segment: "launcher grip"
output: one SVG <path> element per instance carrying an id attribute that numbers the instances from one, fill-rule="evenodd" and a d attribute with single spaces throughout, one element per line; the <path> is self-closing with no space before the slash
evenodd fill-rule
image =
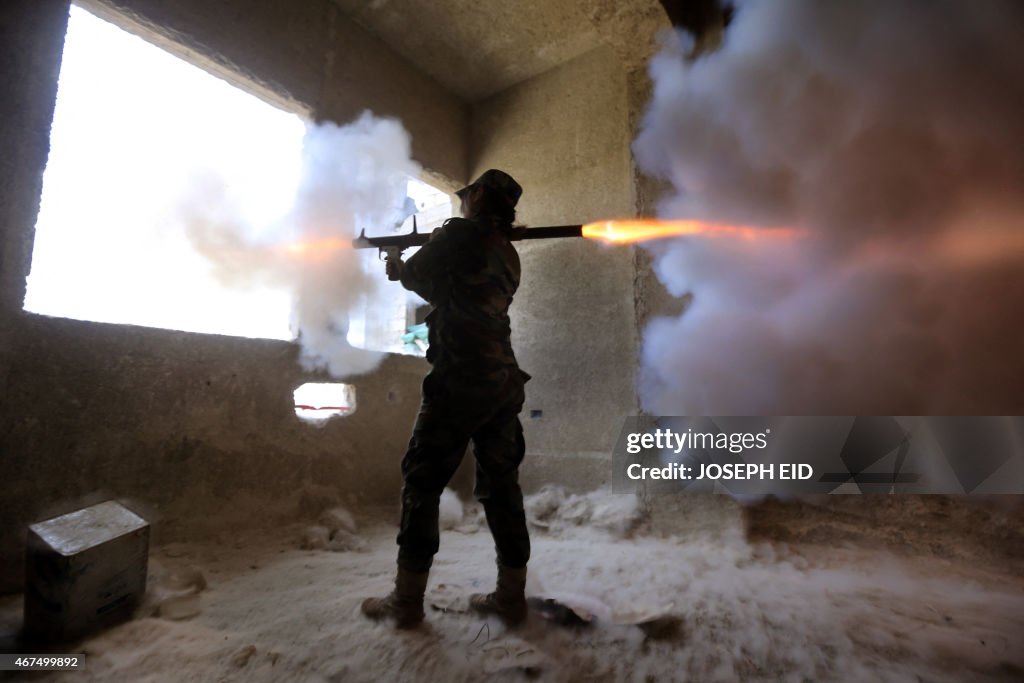
<path id="1" fill-rule="evenodd" d="M 401 274 L 401 255 L 403 248 L 396 246 L 379 247 L 379 257 L 383 256 L 385 261 L 387 276 L 389 281 L 399 281 Z"/>

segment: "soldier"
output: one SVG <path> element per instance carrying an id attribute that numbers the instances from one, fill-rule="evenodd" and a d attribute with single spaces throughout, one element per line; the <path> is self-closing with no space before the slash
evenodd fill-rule
<path id="1" fill-rule="evenodd" d="M 386 597 L 365 599 L 361 610 L 372 619 L 394 618 L 399 628 L 413 628 L 424 619 L 423 601 L 429 570 L 439 546 L 438 512 L 440 495 L 459 465 L 471 439 L 477 466 L 474 495 L 482 504 L 496 547 L 498 574 L 495 592 L 471 596 L 470 605 L 479 612 L 497 615 L 510 625 L 526 618 L 525 582 L 530 546 L 517 470 L 526 450 L 518 414 L 524 402 L 524 385 L 530 376 L 520 370 L 511 346 L 508 310 L 520 281 L 520 260 L 510 241 L 521 187 L 510 175 L 492 168 L 458 193 L 463 218 L 452 218 L 433 233 L 429 241 L 405 263 L 398 259 L 387 262 L 388 276 L 425 299 L 435 307 L 426 318 L 429 330 L 427 359 L 433 367 L 422 383 L 422 403 L 402 465 L 403 483 L 395 589 Z"/>

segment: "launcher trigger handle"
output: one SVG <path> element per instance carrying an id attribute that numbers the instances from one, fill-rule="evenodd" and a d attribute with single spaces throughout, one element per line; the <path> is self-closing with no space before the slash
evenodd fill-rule
<path id="1" fill-rule="evenodd" d="M 387 276 L 390 281 L 398 281 L 400 278 L 401 258 L 402 248 L 396 246 L 380 247 L 378 257 L 383 257 L 386 267 Z"/>

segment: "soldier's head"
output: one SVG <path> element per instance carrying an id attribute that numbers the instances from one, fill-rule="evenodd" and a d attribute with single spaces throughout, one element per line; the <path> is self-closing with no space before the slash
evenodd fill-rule
<path id="1" fill-rule="evenodd" d="M 515 207 L 522 194 L 522 188 L 509 174 L 496 169 L 489 169 L 472 183 L 456 192 L 461 201 L 461 212 L 464 218 L 492 220 L 503 226 L 511 226 L 515 219 Z"/>

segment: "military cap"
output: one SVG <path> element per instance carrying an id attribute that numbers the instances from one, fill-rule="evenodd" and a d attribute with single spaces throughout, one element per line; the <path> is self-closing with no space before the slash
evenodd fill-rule
<path id="1" fill-rule="evenodd" d="M 504 199 L 511 207 L 515 206 L 522 194 L 522 187 L 508 174 L 498 169 L 489 169 L 482 174 L 471 184 L 457 191 L 456 195 L 461 198 L 463 194 L 475 187 L 480 186 L 488 188 Z"/>

